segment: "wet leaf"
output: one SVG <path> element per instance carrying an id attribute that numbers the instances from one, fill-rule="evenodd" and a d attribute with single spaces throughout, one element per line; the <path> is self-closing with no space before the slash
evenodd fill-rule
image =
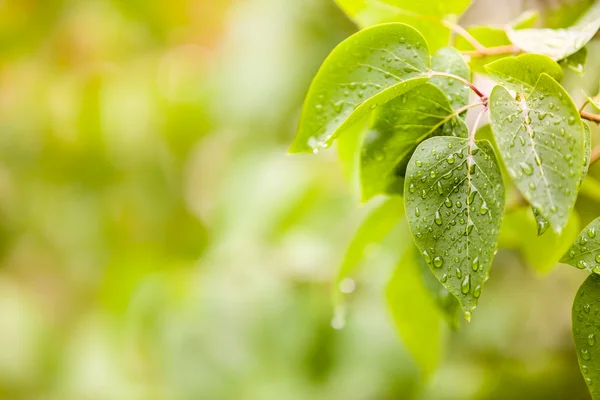
<path id="1" fill-rule="evenodd" d="M 575 53 L 585 46 L 593 37 L 600 27 L 600 3 L 594 3 L 582 16 L 574 25 L 568 28 L 553 29 L 547 28 L 514 29 L 512 28 L 507 28 L 507 34 L 511 41 L 516 45 L 527 52 L 534 53 L 543 54 L 555 60 L 561 60 Z"/>
<path id="2" fill-rule="evenodd" d="M 596 400 L 600 399 L 600 359 L 600 355 L 597 350 L 600 338 L 600 317 L 598 305 L 600 302 L 600 277 L 596 274 L 591 274 L 583 283 L 575 296 L 572 309 L 572 331 L 579 364 L 581 372 L 590 392 L 592 399 Z"/>
<path id="3" fill-rule="evenodd" d="M 405 186 L 405 202 L 407 219 L 416 244 L 424 259 L 440 282 L 458 299 L 467 319 L 469 319 L 481 293 L 482 287 L 488 276 L 497 245 L 497 240 L 504 209 L 504 190 L 500 169 L 490 143 L 484 140 L 471 143 L 468 139 L 449 137 L 434 137 L 420 144 L 408 164 Z"/>
<path id="4" fill-rule="evenodd" d="M 393 276 L 387 287 L 386 294 L 387 301 L 397 329 L 407 349 L 426 377 L 431 375 L 436 369 L 439 363 L 442 343 L 441 328 L 441 315 L 423 282 L 414 252 L 412 250 L 407 252 L 398 264 Z"/>
<path id="5" fill-rule="evenodd" d="M 560 66 L 554 61 L 547 56 L 536 54 L 523 54 L 515 57 L 505 57 L 486 65 L 485 68 L 489 75 L 504 86 L 519 93 L 523 93 L 530 94 L 542 73 L 546 73 L 559 82 L 563 77 L 563 72 Z"/>
<path id="6" fill-rule="evenodd" d="M 521 97 L 516 101 L 503 86 L 495 86 L 490 97 L 490 110 L 491 124 L 499 150 L 510 175 L 521 193 L 550 223 L 557 233 L 563 229 L 574 206 L 584 163 L 584 128 L 576 108 L 568 94 L 556 81 L 546 74 L 542 74 L 531 94 L 526 98 Z"/>
<path id="7" fill-rule="evenodd" d="M 580 269 L 584 269 L 590 272 L 594 272 L 600 274 L 600 218 L 598 218 L 593 221 L 585 228 L 583 230 L 575 240 L 568 251 L 564 255 L 560 261 Z"/>
<path id="8" fill-rule="evenodd" d="M 432 69 L 437 72 L 444 72 L 453 74 L 469 81 L 471 80 L 471 74 L 470 69 L 459 51 L 451 47 L 444 47 L 437 51 L 432 57 Z M 469 101 L 469 88 L 452 78 L 442 77 L 431 77 L 429 81 L 440 88 L 446 95 L 452 109 L 456 110 L 467 105 Z M 461 114 L 463 120 L 466 116 L 466 111 Z"/>
<path id="9" fill-rule="evenodd" d="M 407 164 L 417 145 L 431 136 L 448 135 L 466 137 L 468 133 L 465 123 L 458 117 L 459 113 L 453 111 L 444 93 L 436 86 L 426 83 L 390 101 L 384 105 L 376 112 L 372 127 L 366 135 L 361 153 L 360 174 L 363 202 L 380 193 L 403 194 L 403 182 Z"/>
<path id="10" fill-rule="evenodd" d="M 348 38 L 334 49 L 324 62 L 309 88 L 304 104 L 295 141 L 290 148 L 290 152 L 317 152 L 321 148 L 328 147 L 338 134 L 367 115 L 383 103 L 425 82 L 430 68 L 430 58 L 425 40 L 416 30 L 404 24 L 392 23 L 366 29 Z"/>

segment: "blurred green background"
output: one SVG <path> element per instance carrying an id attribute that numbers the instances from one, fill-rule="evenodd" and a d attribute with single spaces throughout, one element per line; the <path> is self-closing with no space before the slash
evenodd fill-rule
<path id="1" fill-rule="evenodd" d="M 330 0 L 0 0 L 0 400 L 366 399 L 585 399 L 589 396 L 579 372 L 570 334 L 570 309 L 574 293 L 586 276 L 573 268 L 557 266 L 541 278 L 535 232 L 532 216 L 507 223 L 503 244 L 518 248 L 524 228 L 533 231 L 529 253 L 502 249 L 472 322 L 455 331 L 445 328 L 442 366 L 432 378 L 425 380 L 404 347 L 386 305 L 384 289 L 400 256 L 412 241 L 402 228 L 380 245 L 366 247 L 342 313 L 331 304 L 332 283 L 347 246 L 361 220 L 383 199 L 359 206 L 356 189 L 333 150 L 317 156 L 286 156 L 307 86 L 327 52 L 356 29 Z M 555 6 L 557 2 L 507 1 L 501 5 L 478 0 L 464 17 L 465 25 L 507 22 L 526 8 Z M 576 88 L 583 84 L 595 94 L 600 48 L 591 46 L 587 74 L 567 76 Z M 600 206 L 596 181 L 590 181 L 578 207 L 582 224 L 595 217 Z M 549 13 L 546 19 L 560 27 L 560 14 Z"/>

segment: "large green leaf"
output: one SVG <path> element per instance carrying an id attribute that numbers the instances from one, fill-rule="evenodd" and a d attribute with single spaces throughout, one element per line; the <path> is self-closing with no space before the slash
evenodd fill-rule
<path id="1" fill-rule="evenodd" d="M 491 145 L 488 141 L 471 142 L 467 139 L 450 137 L 434 137 L 420 144 L 408 164 L 405 186 L 405 202 L 407 219 L 417 246 L 437 278 L 459 301 L 467 319 L 476 306 L 483 285 L 488 276 L 496 248 L 498 235 L 504 208 L 504 190 L 501 173 Z"/>
<path id="2" fill-rule="evenodd" d="M 599 311 L 600 295 L 600 276 L 596 274 L 591 274 L 583 283 L 575 296 L 572 309 L 572 330 L 580 369 L 593 399 L 596 400 L 600 399 L 600 354 L 597 349 L 600 344 L 600 315 Z"/>
<path id="3" fill-rule="evenodd" d="M 448 44 L 450 36 L 450 30 L 442 24 L 442 19 L 456 20 L 457 16 L 464 12 L 471 0 L 460 0 L 456 1 L 436 0 L 413 1 L 409 0 L 336 0 L 341 9 L 362 28 L 389 22 L 401 22 L 411 25 L 421 32 L 427 40 L 430 49 L 435 50 Z"/>
<path id="4" fill-rule="evenodd" d="M 317 151 L 321 148 L 329 146 L 338 133 L 359 120 L 383 103 L 425 82 L 430 68 L 430 58 L 425 40 L 415 29 L 403 24 L 391 23 L 366 29 L 348 38 L 334 49 L 324 62 L 312 83 L 307 94 L 300 119 L 296 138 L 289 152 Z"/>
<path id="5" fill-rule="evenodd" d="M 600 218 L 598 218 L 593 221 L 585 228 L 583 230 L 560 261 L 575 267 L 600 274 Z"/>
<path id="6" fill-rule="evenodd" d="M 499 150 L 510 174 L 520 192 L 550 223 L 558 234 L 566 224 L 576 199 L 579 182 L 584 163 L 584 129 L 577 110 L 568 94 L 556 81 L 546 74 L 542 74 L 530 96 L 516 101 L 504 87 L 496 86 L 491 93 L 490 102 L 491 124 Z"/>
<path id="7" fill-rule="evenodd" d="M 538 54 L 523 54 L 515 57 L 505 57 L 486 65 L 485 68 L 489 75 L 507 88 L 515 91 L 519 93 L 531 93 L 539 78 L 542 73 L 546 73 L 559 82 L 563 77 L 563 72 L 560 66 L 554 61 L 546 56 Z"/>
<path id="8" fill-rule="evenodd" d="M 593 37 L 600 27 L 600 3 L 598 2 L 589 8 L 585 14 L 571 27 L 562 29 L 537 28 L 525 29 L 519 29 L 507 28 L 507 35 L 514 44 L 526 51 L 532 53 L 544 54 L 555 60 L 560 60 L 569 56 L 575 53 L 586 45 Z"/>
<path id="9" fill-rule="evenodd" d="M 441 334 L 442 323 L 441 315 L 421 278 L 414 251 L 408 251 L 399 263 L 392 278 L 387 287 L 386 294 L 388 305 L 399 333 L 407 349 L 423 372 L 424 376 L 430 376 L 438 366 L 441 352 L 442 339 Z"/>
<path id="10" fill-rule="evenodd" d="M 373 125 L 365 137 L 361 154 L 360 175 L 363 202 L 380 193 L 392 193 L 403 194 L 403 181 L 407 163 L 419 143 L 430 137 L 440 135 L 450 135 L 464 137 L 468 134 L 466 125 L 458 116 L 458 112 L 453 111 L 444 93 L 436 86 L 426 83 L 390 101 L 384 105 L 376 112 Z"/>
<path id="11" fill-rule="evenodd" d="M 432 57 L 432 69 L 437 72 L 443 72 L 455 75 L 469 81 L 471 80 L 471 73 L 468 65 L 459 51 L 451 47 L 444 47 L 437 51 Z M 467 105 L 469 101 L 469 88 L 452 78 L 443 77 L 439 76 L 431 77 L 429 81 L 439 87 L 446 95 L 451 105 L 452 109 L 458 109 Z M 460 115 L 464 118 L 466 117 L 466 111 Z"/>
<path id="12" fill-rule="evenodd" d="M 363 255 L 366 247 L 372 244 L 379 243 L 385 238 L 399 221 L 404 214 L 404 207 L 402 199 L 398 197 L 390 197 L 377 206 L 372 212 L 365 217 L 351 241 L 348 247 L 341 265 L 338 272 L 337 280 L 338 284 L 342 279 L 352 276 L 360 262 L 363 260 Z"/>

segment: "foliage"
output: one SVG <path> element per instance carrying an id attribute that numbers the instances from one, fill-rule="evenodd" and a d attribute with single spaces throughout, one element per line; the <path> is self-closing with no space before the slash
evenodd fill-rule
<path id="1" fill-rule="evenodd" d="M 586 61 L 588 44 L 600 27 L 600 4 L 592 4 L 570 27 L 534 28 L 535 13 L 526 14 L 504 28 L 482 26 L 466 30 L 456 24 L 456 16 L 465 10 L 469 2 L 451 1 L 338 1 L 343 10 L 364 29 L 345 40 L 327 57 L 309 89 L 291 152 L 318 151 L 345 135 L 345 130 L 353 124 L 360 127 L 359 144 L 353 148 L 359 161 L 358 169 L 363 202 L 379 194 L 403 197 L 406 217 L 418 253 L 442 286 L 457 299 L 468 321 L 484 291 L 499 244 L 518 249 L 541 273 L 551 269 L 578 232 L 579 218 L 573 210 L 590 163 L 597 161 L 598 151 L 592 151 L 590 131 L 584 119 L 598 123 L 600 115 L 584 112 L 575 103 L 568 90 L 560 84 L 567 70 L 582 74 Z M 573 307 L 573 326 L 580 364 L 590 388 L 600 387 L 594 368 L 595 321 L 597 310 L 590 312 L 590 304 L 597 302 L 600 255 L 596 255 L 600 226 L 597 219 L 585 230 L 561 260 L 591 274 L 582 287 Z M 426 284 L 427 278 L 416 273 L 413 251 L 401 260 L 388 287 L 388 299 L 400 334 L 410 349 L 419 333 L 432 343 L 438 343 L 436 320 L 428 309 L 437 291 Z M 485 74 L 497 83 L 488 95 L 475 84 L 469 69 Z M 427 376 L 437 362 L 434 354 L 412 351 Z M 492 138 L 483 138 L 477 129 L 483 114 L 489 111 Z M 480 110 L 470 130 L 466 111 L 479 106 Z M 416 300 L 424 304 L 421 311 L 400 306 Z M 449 30 L 457 36 L 454 46 L 439 46 L 450 39 Z M 513 243 L 502 238 L 512 231 L 521 238 Z M 391 222 L 398 219 L 400 211 L 390 211 Z M 520 232 L 519 224 L 538 227 Z M 470 103 L 467 89 L 472 91 L 477 101 Z M 586 97 L 597 108 L 597 97 Z M 364 224 L 358 236 L 366 236 Z M 379 226 L 373 236 L 382 237 Z M 600 392 L 590 391 L 596 400 Z"/>

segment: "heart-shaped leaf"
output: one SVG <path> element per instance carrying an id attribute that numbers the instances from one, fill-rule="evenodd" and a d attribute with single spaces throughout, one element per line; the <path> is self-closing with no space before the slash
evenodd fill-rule
<path id="1" fill-rule="evenodd" d="M 503 86 L 496 86 L 491 93 L 490 102 L 491 124 L 498 147 L 510 175 L 521 193 L 550 223 L 558 234 L 565 226 L 575 202 L 584 163 L 584 129 L 578 112 L 569 95 L 556 81 L 546 74 L 542 74 L 531 94 L 526 99 L 521 96 L 517 101 Z"/>
<path id="2" fill-rule="evenodd" d="M 598 218 L 593 221 L 585 228 L 583 230 L 567 252 L 565 254 L 560 261 L 580 269 L 584 269 L 588 271 L 600 274 L 600 218 Z"/>
<path id="3" fill-rule="evenodd" d="M 437 278 L 459 301 L 467 319 L 471 318 L 471 312 L 475 308 L 484 283 L 487 279 L 496 249 L 499 230 L 504 210 L 504 190 L 501 173 L 491 145 L 487 140 L 472 142 L 468 139 L 451 137 L 434 137 L 420 144 L 408 164 L 405 186 L 405 202 L 407 219 L 417 246 Z"/>
<path id="4" fill-rule="evenodd" d="M 468 133 L 466 125 L 458 116 L 461 110 L 453 111 L 444 93 L 436 86 L 426 83 L 390 101 L 381 107 L 376 113 L 373 125 L 365 137 L 361 153 L 360 174 L 363 202 L 380 193 L 402 194 L 404 177 L 407 164 L 418 144 L 432 136 L 447 135 L 466 137 Z"/>
<path id="5" fill-rule="evenodd" d="M 505 57 L 486 65 L 485 68 L 489 75 L 504 86 L 519 93 L 523 93 L 530 94 L 542 73 L 546 73 L 559 82 L 563 77 L 563 72 L 560 66 L 550 58 L 546 56 L 538 54 L 523 54 L 515 57 Z"/>
<path id="6" fill-rule="evenodd" d="M 596 274 L 591 274 L 583 283 L 575 296 L 572 309 L 572 326 L 573 336 L 580 368 L 593 400 L 600 400 L 600 353 L 596 350 L 600 344 L 600 311 L 599 307 L 600 299 L 600 276 Z"/>
<path id="7" fill-rule="evenodd" d="M 418 31 L 404 24 L 392 23 L 368 28 L 348 38 L 334 49 L 324 62 L 312 83 L 307 94 L 300 119 L 296 138 L 290 148 L 290 152 L 317 152 L 321 148 L 329 146 L 337 134 L 360 119 L 385 102 L 409 90 L 426 82 L 431 63 L 426 42 Z"/>
<path id="8" fill-rule="evenodd" d="M 516 45 L 527 52 L 534 53 L 543 54 L 555 60 L 561 60 L 575 53 L 586 45 L 592 38 L 600 28 L 600 2 L 595 2 L 572 27 L 561 29 L 537 28 L 525 29 L 519 29 L 507 28 L 507 34 L 511 41 Z"/>

